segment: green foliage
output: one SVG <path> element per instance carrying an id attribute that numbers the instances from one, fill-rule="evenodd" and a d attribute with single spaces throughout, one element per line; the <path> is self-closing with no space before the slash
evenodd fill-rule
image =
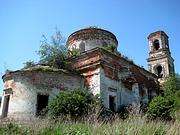
<path id="1" fill-rule="evenodd" d="M 177 72 L 175 75 L 176 81 L 176 86 L 177 90 L 180 90 L 180 76 Z"/>
<path id="2" fill-rule="evenodd" d="M 75 57 L 79 55 L 80 54 L 80 50 L 76 48 L 73 48 L 70 50 L 66 47 L 64 38 L 62 36 L 60 32 L 56 29 L 56 31 L 54 35 L 52 36 L 50 41 L 49 42 L 44 34 L 43 37 L 43 42 L 42 40 L 40 48 L 38 52 L 40 59 L 39 63 L 42 64 L 48 65 L 52 67 L 60 68 L 65 69 L 69 63 L 68 64 L 67 58 L 71 57 Z"/>
<path id="3" fill-rule="evenodd" d="M 177 89 L 177 84 L 176 86 L 177 82 L 176 84 L 177 79 L 176 79 L 175 75 L 173 75 L 167 79 L 164 83 L 163 86 L 164 96 L 173 96 L 175 93 Z"/>
<path id="4" fill-rule="evenodd" d="M 165 97 L 157 96 L 158 97 L 154 97 L 150 103 L 148 107 L 147 114 L 150 119 L 154 119 L 158 118 L 163 119 L 167 119 L 167 120 L 171 118 L 170 116 L 170 112 L 173 110 L 174 106 L 174 101 L 169 99 Z"/>
<path id="5" fill-rule="evenodd" d="M 175 105 L 174 107 L 174 111 L 179 111 L 180 109 L 180 93 L 179 86 L 180 78 L 176 75 L 177 76 L 173 75 L 172 76 L 168 78 L 165 82 L 163 86 L 164 94 L 165 97 L 170 100 L 173 100 Z"/>
<path id="6" fill-rule="evenodd" d="M 68 55 L 68 51 L 65 45 L 65 41 L 60 32 L 56 29 L 56 33 L 52 36 L 50 41 L 48 41 L 46 37 L 43 34 L 43 40 L 41 44 L 40 49 L 38 52 L 38 53 L 40 57 L 40 63 L 45 64 L 46 64 L 53 67 L 64 68 L 65 66 L 65 59 L 66 59 Z"/>
<path id="7" fill-rule="evenodd" d="M 80 53 L 80 49 L 74 48 L 70 49 L 72 50 L 68 50 L 68 53 L 70 57 L 75 57 L 79 55 Z"/>
<path id="8" fill-rule="evenodd" d="M 180 108 L 180 90 L 178 90 L 178 83 L 180 80 L 174 75 L 173 75 L 170 77 L 164 82 L 163 87 L 163 96 L 160 96 L 153 98 L 148 107 L 147 114 L 149 117 L 154 119 L 157 118 L 168 119 L 175 114 L 178 114 L 175 112 L 179 112 Z"/>
<path id="9" fill-rule="evenodd" d="M 24 64 L 24 68 L 27 68 L 32 67 L 36 65 L 34 61 L 30 60 L 29 61 L 22 63 Z"/>
<path id="10" fill-rule="evenodd" d="M 50 116 L 53 117 L 57 117 L 61 115 L 69 115 L 73 117 L 78 117 L 83 115 L 84 114 L 88 113 L 88 110 L 91 109 L 91 105 L 92 105 L 94 101 L 94 97 L 89 95 L 88 91 L 84 89 L 85 90 L 76 89 L 71 91 L 66 91 L 60 92 L 58 96 L 51 101 L 50 102 L 48 105 L 48 111 Z"/>
<path id="11" fill-rule="evenodd" d="M 175 94 L 172 98 L 174 99 L 175 105 L 174 111 L 179 111 L 180 113 L 180 90 L 178 90 L 178 92 L 177 90 Z"/>
<path id="12" fill-rule="evenodd" d="M 116 52 L 116 46 L 112 44 L 108 45 L 104 47 L 103 48 L 108 51 L 113 52 L 113 53 Z"/>
<path id="13" fill-rule="evenodd" d="M 30 134 L 30 131 L 32 135 L 33 132 L 29 129 L 20 127 L 16 124 L 10 123 L 8 124 L 3 127 L 2 128 L 0 124 L 0 134 L 5 135 L 25 135 Z"/>
<path id="14" fill-rule="evenodd" d="M 38 121 L 28 124 L 30 125 L 23 124 L 20 126 L 16 126 L 16 124 L 11 124 L 3 125 L 2 126 L 0 122 L 0 134 L 5 135 L 179 135 L 180 131 L 180 125 L 177 121 L 173 122 L 155 121 L 148 121 L 148 123 L 144 117 L 132 117 L 125 120 L 121 120 L 116 117 L 114 121 L 108 122 L 104 122 L 92 121 L 92 119 L 90 119 L 86 121 L 74 121 L 76 122 L 71 121 L 67 122 L 68 121 L 61 122 L 57 121 L 55 122 L 51 120 L 47 121 L 41 120 L 39 119 Z"/>

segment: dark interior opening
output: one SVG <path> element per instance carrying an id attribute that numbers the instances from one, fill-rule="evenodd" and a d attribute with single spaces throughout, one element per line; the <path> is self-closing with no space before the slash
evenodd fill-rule
<path id="1" fill-rule="evenodd" d="M 154 48 L 157 52 L 158 49 L 159 51 L 160 45 L 158 40 L 156 40 L 153 42 Z"/>
<path id="2" fill-rule="evenodd" d="M 157 74 L 159 78 L 162 78 L 163 76 L 162 70 L 162 66 L 158 66 L 157 69 Z"/>
<path id="3" fill-rule="evenodd" d="M 3 108 L 2 117 L 7 117 L 9 105 L 10 95 L 6 95 L 8 96 L 4 96 L 4 101 Z"/>
<path id="4" fill-rule="evenodd" d="M 79 45 L 80 49 L 81 54 L 83 52 L 85 52 L 85 43 L 80 43 L 80 47 Z"/>
<path id="5" fill-rule="evenodd" d="M 46 108 L 48 104 L 48 100 L 49 96 L 48 95 L 44 95 L 38 94 L 37 97 L 37 110 L 36 115 L 42 115 L 46 112 L 43 112 L 45 108 Z"/>
<path id="6" fill-rule="evenodd" d="M 115 110 L 115 105 L 116 107 L 115 101 L 115 97 L 110 95 L 109 98 L 109 109 L 114 112 Z"/>
<path id="7" fill-rule="evenodd" d="M 10 95 L 8 95 L 3 98 L 5 98 L 4 103 L 5 103 L 4 114 L 3 113 L 4 117 L 7 117 L 8 112 L 9 104 Z"/>

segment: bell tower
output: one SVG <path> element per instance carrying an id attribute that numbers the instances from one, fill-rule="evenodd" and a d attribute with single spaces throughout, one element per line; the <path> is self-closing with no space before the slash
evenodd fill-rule
<path id="1" fill-rule="evenodd" d="M 148 64 L 148 67 L 149 71 L 157 75 L 159 79 L 158 79 L 160 83 L 163 83 L 166 78 L 170 76 L 170 75 L 174 73 L 174 60 L 171 56 L 170 50 L 169 47 L 169 43 L 167 34 L 163 31 L 152 32 L 148 37 L 149 49 L 150 49 L 149 56 L 147 60 Z"/>

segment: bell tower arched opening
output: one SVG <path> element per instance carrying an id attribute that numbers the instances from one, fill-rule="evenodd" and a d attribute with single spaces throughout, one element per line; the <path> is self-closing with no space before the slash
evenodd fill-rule
<path id="1" fill-rule="evenodd" d="M 159 78 L 162 78 L 163 76 L 163 69 L 161 65 L 160 65 L 156 67 L 156 73 Z"/>
<path id="2" fill-rule="evenodd" d="M 154 50 L 156 51 L 160 49 L 160 45 L 159 40 L 156 39 L 153 43 Z"/>

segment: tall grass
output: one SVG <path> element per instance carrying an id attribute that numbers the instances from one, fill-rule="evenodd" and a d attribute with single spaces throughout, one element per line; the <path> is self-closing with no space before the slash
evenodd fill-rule
<path id="1" fill-rule="evenodd" d="M 21 124 L 21 125 L 13 123 L 14 124 L 10 123 L 5 125 L 0 124 L 0 134 L 17 135 L 15 134 L 26 135 L 78 135 L 180 135 L 180 122 L 178 121 L 173 121 L 175 122 L 169 121 L 170 122 L 164 121 L 147 121 L 144 117 L 136 116 L 129 117 L 129 118 L 125 120 L 119 119 L 119 118 L 115 116 L 112 121 L 96 121 L 92 119 L 86 119 L 86 121 L 80 120 L 76 120 L 76 121 L 60 119 L 52 120 L 45 119 L 34 122 L 30 122 L 30 123 L 25 125 Z"/>

